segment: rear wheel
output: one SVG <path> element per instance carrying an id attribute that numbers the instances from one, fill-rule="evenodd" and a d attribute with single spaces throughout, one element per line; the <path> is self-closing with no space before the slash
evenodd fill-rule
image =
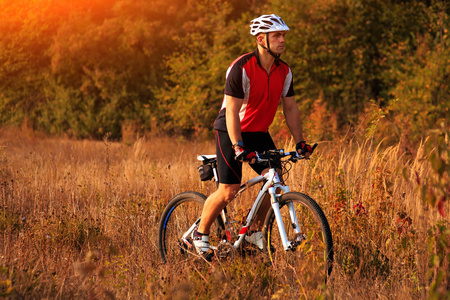
<path id="1" fill-rule="evenodd" d="M 202 194 L 195 192 L 184 192 L 174 197 L 167 205 L 163 211 L 159 225 L 158 236 L 158 244 L 161 257 L 165 263 L 178 263 L 187 260 L 190 254 L 197 255 L 192 240 L 192 233 L 198 226 L 203 207 L 206 197 Z M 221 216 L 220 215 L 212 225 L 210 231 L 210 244 L 216 246 L 219 244 L 224 227 Z M 190 228 L 191 231 L 184 241 L 182 237 Z"/>
<path id="2" fill-rule="evenodd" d="M 290 250 L 284 250 L 274 212 L 272 208 L 268 211 L 263 232 L 265 238 L 264 249 L 274 267 L 281 269 L 287 279 L 294 285 L 300 279 L 303 279 L 299 282 L 319 283 L 325 281 L 331 273 L 333 260 L 333 255 L 332 234 L 327 220 L 323 212 L 317 203 L 308 196 L 300 193 L 291 192 L 281 196 L 279 202 L 281 215 L 288 239 L 292 246 Z M 299 233 L 295 232 L 294 225 L 291 221 L 288 204 L 292 203 L 296 214 L 299 226 Z"/>

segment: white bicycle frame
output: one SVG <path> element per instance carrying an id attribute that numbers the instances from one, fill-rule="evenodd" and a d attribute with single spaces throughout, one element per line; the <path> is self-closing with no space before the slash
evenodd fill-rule
<path id="1" fill-rule="evenodd" d="M 263 201 L 267 192 L 269 193 L 271 201 L 271 205 L 273 209 L 278 227 L 284 250 L 287 251 L 292 249 L 291 243 L 287 238 L 284 223 L 281 214 L 278 200 L 281 194 L 277 194 L 277 190 L 286 193 L 290 191 L 289 186 L 283 184 L 280 179 L 278 174 L 275 168 L 270 168 L 266 173 L 253 178 L 241 185 L 239 190 L 235 197 L 239 196 L 239 195 L 250 187 L 261 182 L 265 182 L 261 188 L 254 202 L 250 211 L 247 216 L 245 224 L 240 228 L 238 239 L 233 244 L 233 248 L 238 248 L 241 244 L 245 237 L 249 228 L 253 221 L 255 216 Z M 301 239 L 300 228 L 293 203 L 288 203 L 291 224 L 296 234 L 297 238 Z M 187 238 L 192 235 L 194 231 L 198 226 L 200 218 L 183 234 L 182 239 L 186 244 L 190 245 Z M 221 214 L 225 227 L 227 228 L 228 220 L 227 221 L 225 210 L 222 210 Z M 215 158 L 215 155 L 201 155 L 197 157 L 200 160 Z M 218 178 L 216 168 L 213 168 L 215 178 L 218 183 Z M 261 159 L 257 154 L 257 162 L 265 161 L 265 159 Z M 211 246 L 212 250 L 218 247 Z M 290 155 L 289 153 L 284 155 Z"/>

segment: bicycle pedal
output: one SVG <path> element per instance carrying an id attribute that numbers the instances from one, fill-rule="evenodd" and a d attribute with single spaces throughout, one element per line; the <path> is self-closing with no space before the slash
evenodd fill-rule
<path id="1" fill-rule="evenodd" d="M 206 252 L 201 254 L 195 253 L 194 261 L 199 262 L 204 262 L 205 260 L 208 262 L 212 262 L 214 258 L 216 258 L 215 252 L 212 250 L 210 250 Z"/>

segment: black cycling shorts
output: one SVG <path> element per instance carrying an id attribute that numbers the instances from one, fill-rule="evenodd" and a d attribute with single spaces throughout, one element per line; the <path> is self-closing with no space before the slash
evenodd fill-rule
<path id="1" fill-rule="evenodd" d="M 227 132 L 221 131 L 216 131 L 216 149 L 219 181 L 219 183 L 230 184 L 237 184 L 241 183 L 242 175 L 242 163 L 235 160 L 235 153 L 232 147 L 232 143 Z M 272 149 L 277 149 L 269 133 L 267 132 L 243 132 L 242 135 L 244 145 L 252 151 L 263 152 Z M 267 163 L 257 163 L 253 164 L 250 164 L 253 170 L 259 174 L 268 167 Z"/>

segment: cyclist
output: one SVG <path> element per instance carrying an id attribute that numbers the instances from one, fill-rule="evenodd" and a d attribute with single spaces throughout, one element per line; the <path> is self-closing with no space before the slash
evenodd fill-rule
<path id="1" fill-rule="evenodd" d="M 268 129 L 274 118 L 279 103 L 281 99 L 286 122 L 296 143 L 296 150 L 307 157 L 311 154 L 312 149 L 304 140 L 299 110 L 295 101 L 291 68 L 279 58 L 285 49 L 285 35 L 289 28 L 279 16 L 273 14 L 261 16 L 251 21 L 250 32 L 256 39 L 257 47 L 254 51 L 241 56 L 232 63 L 227 72 L 223 103 L 214 125 L 216 132 L 216 150 L 218 166 L 219 182 L 218 190 L 211 194 L 207 199 L 204 205 L 200 223 L 198 228 L 194 233 L 194 245 L 198 253 L 210 261 L 214 253 L 209 248 L 209 235 L 210 226 L 229 202 L 233 200 L 240 186 L 242 173 L 242 162 L 249 162 L 251 167 L 260 175 L 267 167 L 260 164 L 253 164 L 255 156 L 255 151 L 261 152 L 276 148 Z M 254 232 L 246 236 L 247 242 L 255 245 L 262 250 L 263 246 L 263 236 L 261 231 L 264 220 L 271 203 L 267 196 L 258 212 L 253 225 Z"/>

